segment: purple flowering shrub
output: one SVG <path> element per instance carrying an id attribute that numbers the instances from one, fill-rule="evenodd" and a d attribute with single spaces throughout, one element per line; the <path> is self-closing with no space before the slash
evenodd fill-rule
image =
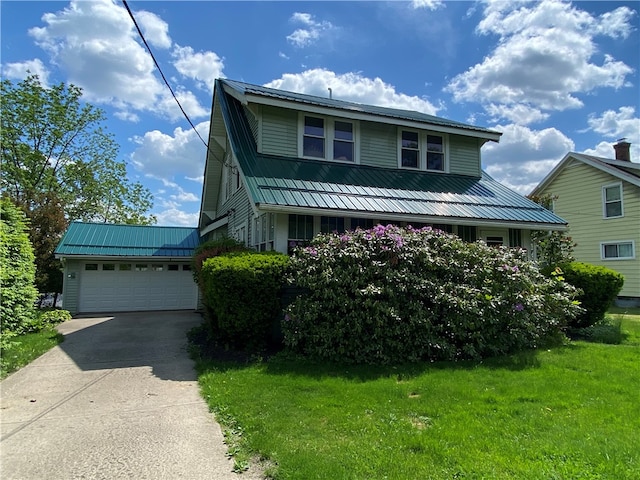
<path id="1" fill-rule="evenodd" d="M 580 308 L 573 300 L 575 289 L 563 281 L 542 275 L 522 250 L 490 247 L 483 243 L 466 243 L 456 236 L 429 228 L 417 229 L 378 225 L 372 229 L 345 233 L 319 235 L 306 247 L 297 249 L 290 261 L 290 279 L 306 292 L 287 307 L 282 325 L 285 345 L 293 351 L 328 360 L 378 364 L 426 360 L 476 358 L 506 354 L 517 350 L 536 347 L 541 341 L 560 332 L 568 320 L 578 314 Z"/>

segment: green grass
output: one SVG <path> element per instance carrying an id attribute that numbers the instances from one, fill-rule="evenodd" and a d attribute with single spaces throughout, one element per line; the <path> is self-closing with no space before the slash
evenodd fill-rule
<path id="1" fill-rule="evenodd" d="M 3 349 L 0 355 L 0 379 L 4 378 L 13 372 L 26 365 L 44 353 L 64 340 L 64 336 L 60 334 L 52 327 L 48 327 L 38 332 L 21 335 L 13 338 L 11 345 L 7 348 Z"/>
<path id="2" fill-rule="evenodd" d="M 270 460 L 268 472 L 276 479 L 599 479 L 640 479 L 640 315 L 614 313 L 624 335 L 621 345 L 577 341 L 561 347 L 481 362 L 433 363 L 393 367 L 345 366 L 314 363 L 279 355 L 264 362 L 245 364 L 198 361 L 203 396 L 225 428 L 231 452 L 240 466 L 251 456 Z"/>

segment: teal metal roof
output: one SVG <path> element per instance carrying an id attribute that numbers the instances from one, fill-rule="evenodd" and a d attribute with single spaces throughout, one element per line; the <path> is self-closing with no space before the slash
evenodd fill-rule
<path id="1" fill-rule="evenodd" d="M 68 229 L 54 252 L 56 256 L 84 256 L 88 255 L 101 256 L 160 257 L 191 257 L 195 248 L 199 243 L 199 237 L 197 228 L 134 225 L 72 222 Z"/>
<path id="2" fill-rule="evenodd" d="M 362 104 L 334 99 L 286 91 L 232 80 L 225 79 L 219 81 L 244 95 L 254 95 L 310 105 L 333 108 L 352 112 L 412 121 L 447 127 L 487 133 L 492 138 L 502 133 L 484 128 L 414 111 Z"/>
<path id="3" fill-rule="evenodd" d="M 420 172 L 265 155 L 258 153 L 241 105 L 234 97 L 222 94 L 220 101 L 231 144 L 243 174 L 252 201 L 260 208 L 294 209 L 298 208 L 362 214 L 390 214 L 435 219 L 443 221 L 482 220 L 491 223 L 511 223 L 519 228 L 528 225 L 532 228 L 544 225 L 553 228 L 563 227 L 567 222 L 541 206 L 508 189 L 485 173 L 479 178 L 469 176 Z"/>

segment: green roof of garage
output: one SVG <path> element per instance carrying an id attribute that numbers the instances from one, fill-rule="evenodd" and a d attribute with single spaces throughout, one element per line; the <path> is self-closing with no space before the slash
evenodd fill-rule
<path id="1" fill-rule="evenodd" d="M 199 237 L 197 228 L 183 227 L 149 226 L 118 224 L 72 222 L 68 229 L 54 252 L 57 257 L 78 256 L 150 257 L 192 257 L 194 249 L 199 245 Z"/>
<path id="2" fill-rule="evenodd" d="M 350 214 L 361 216 L 372 215 L 420 218 L 425 221 L 495 224 L 509 224 L 516 228 L 541 228 L 562 229 L 567 225 L 564 220 L 541 206 L 504 186 L 484 172 L 481 177 L 423 172 L 284 157 L 258 153 L 254 140 L 240 102 L 231 96 L 223 93 L 219 96 L 222 112 L 231 143 L 251 199 L 257 207 L 265 210 L 299 212 L 307 210 L 339 215 Z"/>

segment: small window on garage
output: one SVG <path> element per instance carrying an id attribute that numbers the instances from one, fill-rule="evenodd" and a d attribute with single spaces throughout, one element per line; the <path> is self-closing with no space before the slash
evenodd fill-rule
<path id="1" fill-rule="evenodd" d="M 151 270 L 154 271 L 163 271 L 163 265 L 161 264 L 152 264 L 151 266 Z"/>
<path id="2" fill-rule="evenodd" d="M 146 264 L 136 264 L 135 267 L 135 271 L 147 271 L 148 269 L 148 265 Z"/>
<path id="3" fill-rule="evenodd" d="M 85 264 L 85 270 L 88 271 L 97 271 L 98 269 L 98 264 L 96 263 L 87 263 L 89 264 Z"/>
<path id="4" fill-rule="evenodd" d="M 105 271 L 115 271 L 115 264 L 108 264 L 106 263 L 102 265 L 102 270 Z"/>
<path id="5" fill-rule="evenodd" d="M 183 265 L 182 266 L 182 270 L 185 271 L 191 271 L 191 265 L 185 264 Z"/>
<path id="6" fill-rule="evenodd" d="M 169 264 L 168 267 L 168 271 L 178 271 L 179 269 L 179 265 L 175 264 Z"/>
<path id="7" fill-rule="evenodd" d="M 131 271 L 132 269 L 132 265 L 130 264 L 119 264 L 119 271 Z"/>

